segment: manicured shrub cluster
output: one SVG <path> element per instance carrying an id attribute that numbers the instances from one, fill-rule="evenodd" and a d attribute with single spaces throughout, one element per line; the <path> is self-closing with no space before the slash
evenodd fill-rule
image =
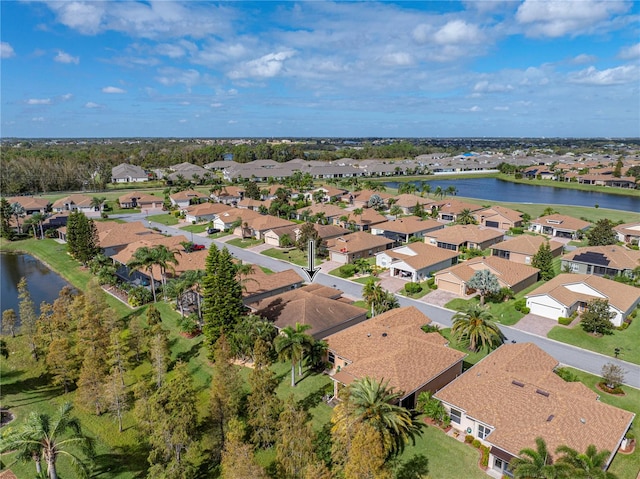
<path id="1" fill-rule="evenodd" d="M 567 326 L 568 325 L 572 322 L 573 319 L 569 317 L 570 318 L 564 317 L 559 317 L 558 319 L 558 323 L 561 325 Z"/>
<path id="2" fill-rule="evenodd" d="M 422 286 L 418 283 L 406 283 L 404 288 L 408 295 L 409 294 L 416 294 L 421 292 L 422 290 Z"/>
<path id="3" fill-rule="evenodd" d="M 355 265 L 351 264 L 347 264 L 342 266 L 339 268 L 339 274 L 342 278 L 346 278 L 350 277 L 354 275 L 357 269 Z"/>

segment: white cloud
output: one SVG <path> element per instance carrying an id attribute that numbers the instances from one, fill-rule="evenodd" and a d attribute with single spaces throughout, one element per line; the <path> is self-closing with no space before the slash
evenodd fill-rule
<path id="1" fill-rule="evenodd" d="M 581 64 L 594 63 L 597 59 L 597 57 L 593 55 L 584 54 L 580 54 L 575 57 L 571 60 L 571 63 L 576 64 Z"/>
<path id="2" fill-rule="evenodd" d="M 594 85 L 615 85 L 636 82 L 640 76 L 640 68 L 636 65 L 626 65 L 603 70 L 597 70 L 593 65 L 587 68 L 578 72 L 571 73 L 568 77 L 568 81 L 571 83 Z"/>
<path id="3" fill-rule="evenodd" d="M 50 98 L 41 99 L 37 99 L 33 98 L 35 99 L 29 99 L 25 102 L 29 105 L 50 105 L 52 102 Z"/>
<path id="4" fill-rule="evenodd" d="M 85 104 L 85 108 L 93 109 L 97 108 L 101 108 L 103 106 L 99 104 L 94 102 L 88 102 Z"/>
<path id="5" fill-rule="evenodd" d="M 54 57 L 54 61 L 61 63 L 69 64 L 70 63 L 79 64 L 79 57 L 75 57 L 61 50 L 58 50 L 58 54 Z"/>
<path id="6" fill-rule="evenodd" d="M 41 122 L 45 121 L 45 118 L 41 116 L 39 117 L 33 117 L 31 120 L 31 121 L 36 122 Z"/>
<path id="7" fill-rule="evenodd" d="M 483 41 L 483 34 L 476 24 L 470 24 L 462 20 L 454 20 L 449 22 L 439 29 L 434 35 L 435 42 L 439 44 L 475 44 Z"/>
<path id="8" fill-rule="evenodd" d="M 68 101 L 72 99 L 73 98 L 73 94 L 69 93 L 59 96 L 62 101 Z"/>
<path id="9" fill-rule="evenodd" d="M 468 110 L 472 112 L 478 112 L 483 110 L 478 106 L 476 105 L 472 107 Z"/>
<path id="10" fill-rule="evenodd" d="M 102 93 L 112 94 L 121 94 L 126 93 L 126 90 L 116 87 L 112 86 L 108 86 L 101 89 Z"/>
<path id="11" fill-rule="evenodd" d="M 230 120 L 229 119 L 228 124 L 236 124 L 239 122 L 235 120 Z"/>
<path id="12" fill-rule="evenodd" d="M 188 120 L 184 119 L 181 119 L 180 118 L 179 123 L 187 123 Z"/>
<path id="13" fill-rule="evenodd" d="M 250 77 L 269 78 L 276 76 L 282 71 L 285 61 L 293 56 L 296 52 L 292 51 L 281 51 L 283 52 L 271 53 L 263 56 L 257 59 L 246 62 L 237 69 L 229 72 L 228 76 L 233 79 Z"/>
<path id="14" fill-rule="evenodd" d="M 622 59 L 629 60 L 640 59 L 640 43 L 627 47 L 621 49 L 618 55 L 618 57 Z"/>
<path id="15" fill-rule="evenodd" d="M 181 46 L 173 44 L 162 43 L 156 46 L 155 50 L 158 54 L 166 56 L 173 59 L 183 57 L 186 53 L 185 49 Z"/>
<path id="16" fill-rule="evenodd" d="M 213 108 L 219 108 L 223 106 L 223 104 L 218 102 L 214 103 L 212 103 L 209 105 Z"/>
<path id="17" fill-rule="evenodd" d="M 474 91 L 480 93 L 492 93 L 512 91 L 513 90 L 513 86 L 509 84 L 490 83 L 488 80 L 483 80 L 476 83 L 474 87 Z"/>
<path id="18" fill-rule="evenodd" d="M 157 77 L 156 80 L 165 86 L 169 86 L 177 84 L 183 84 L 190 90 L 192 86 L 198 84 L 201 80 L 201 74 L 195 69 L 182 70 L 172 67 L 166 67 L 158 70 L 161 76 Z"/>
<path id="19" fill-rule="evenodd" d="M 0 42 L 0 58 L 5 59 L 7 59 L 15 56 L 15 52 L 12 46 L 7 42 Z"/>
<path id="20" fill-rule="evenodd" d="M 383 55 L 380 60 L 382 64 L 389 66 L 406 66 L 415 63 L 411 54 L 407 52 L 395 52 Z"/>
<path id="21" fill-rule="evenodd" d="M 509 111 L 509 107 L 507 106 L 495 106 L 493 109 L 493 110 L 498 111 Z"/>
<path id="22" fill-rule="evenodd" d="M 597 26 L 600 22 L 607 21 L 612 15 L 625 12 L 628 8 L 628 4 L 619 0 L 590 0 L 568 1 L 552 1 L 526 0 L 519 6 L 515 18 L 519 24 L 526 26 L 524 32 L 527 36 L 536 37 L 560 37 L 566 35 L 575 36 L 584 33 Z"/>

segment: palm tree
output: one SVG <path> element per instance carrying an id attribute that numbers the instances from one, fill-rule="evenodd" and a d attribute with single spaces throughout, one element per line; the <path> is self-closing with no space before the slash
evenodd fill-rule
<path id="1" fill-rule="evenodd" d="M 389 214 L 394 216 L 394 219 L 398 219 L 397 218 L 403 211 L 401 207 L 397 205 L 393 205 L 390 209 Z"/>
<path id="2" fill-rule="evenodd" d="M 236 275 L 237 279 L 241 286 L 243 291 L 247 291 L 246 283 L 250 281 L 257 282 L 254 278 L 249 278 L 249 275 L 255 274 L 254 265 L 250 263 L 244 263 L 240 260 L 236 265 Z"/>
<path id="3" fill-rule="evenodd" d="M 427 194 L 427 198 L 428 197 L 431 191 L 431 187 L 430 184 L 424 181 L 421 181 L 420 184 L 420 188 L 421 196 L 424 196 L 425 192 Z"/>
<path id="4" fill-rule="evenodd" d="M 473 224 L 477 224 L 477 220 L 476 220 L 471 212 L 471 210 L 467 208 L 465 208 L 457 215 L 456 219 L 456 223 L 459 224 L 466 225 Z"/>
<path id="5" fill-rule="evenodd" d="M 543 438 L 539 437 L 535 439 L 536 445 L 536 449 L 528 448 L 523 449 L 519 453 L 521 457 L 513 458 L 510 463 L 513 473 L 514 479 L 552 479 L 569 478 L 569 471 L 571 468 L 566 464 L 554 464 L 548 451 L 546 443 Z"/>
<path id="6" fill-rule="evenodd" d="M 70 416 L 72 407 L 71 403 L 65 403 L 60 408 L 57 415 L 52 417 L 46 414 L 40 414 L 33 412 L 19 430 L 13 434 L 9 434 L 4 438 L 1 450 L 3 452 L 14 449 L 18 450 L 18 457 L 24 459 L 34 459 L 36 463 L 36 469 L 39 475 L 41 473 L 40 458 L 44 458 L 47 465 L 47 478 L 52 479 L 57 479 L 56 461 L 61 457 L 68 458 L 77 473 L 76 477 L 89 478 L 89 467 L 80 455 L 70 450 L 70 446 L 79 448 L 81 452 L 89 458 L 93 456 L 93 440 L 82 433 L 81 425 L 78 419 Z"/>
<path id="7" fill-rule="evenodd" d="M 458 191 L 456 187 L 452 185 L 449 185 L 445 190 L 445 194 L 454 195 L 456 195 Z"/>
<path id="8" fill-rule="evenodd" d="M 175 273 L 175 267 L 179 262 L 175 255 L 182 255 L 177 249 L 170 249 L 164 245 L 156 245 L 151 251 L 155 261 L 155 265 L 159 266 L 161 273 L 162 282 L 163 286 L 166 285 L 166 275 L 167 269 Z"/>
<path id="9" fill-rule="evenodd" d="M 442 198 L 444 195 L 444 190 L 439 186 L 437 186 L 434 192 L 434 196 L 437 197 L 439 197 L 438 196 Z"/>
<path id="10" fill-rule="evenodd" d="M 409 440 L 414 441 L 416 436 L 420 435 L 422 424 L 415 419 L 409 410 L 396 404 L 401 400 L 402 394 L 389 387 L 387 381 L 378 381 L 369 377 L 365 377 L 354 381 L 349 387 L 347 401 L 350 407 L 350 420 L 367 424 L 379 432 L 385 449 L 389 455 L 396 455 L 401 453 Z"/>
<path id="11" fill-rule="evenodd" d="M 372 318 L 375 315 L 375 306 L 381 302 L 384 295 L 384 291 L 379 283 L 378 283 L 372 278 L 370 278 L 365 285 L 362 290 L 362 294 L 363 298 L 368 305 L 370 309 Z"/>
<path id="12" fill-rule="evenodd" d="M 39 228 L 40 234 L 40 239 L 44 238 L 43 226 L 43 222 L 46 220 L 48 215 L 39 212 L 35 212 L 34 214 L 33 212 L 31 219 L 35 226 L 37 224 Z"/>
<path id="13" fill-rule="evenodd" d="M 135 271 L 145 271 L 150 275 L 154 304 L 157 300 L 156 297 L 155 280 L 153 274 L 153 267 L 157 264 L 156 257 L 151 248 L 144 246 L 136 250 L 131 260 L 127 264 L 128 269 L 129 267 L 130 272 Z"/>
<path id="14" fill-rule="evenodd" d="M 560 446 L 556 449 L 556 453 L 564 454 L 558 460 L 556 464 L 567 464 L 573 467 L 572 477 L 583 479 L 617 479 L 614 474 L 604 470 L 611 453 L 607 450 L 598 451 L 595 445 L 591 444 L 583 454 L 578 453 L 577 451 L 565 445 Z"/>
<path id="15" fill-rule="evenodd" d="M 92 197 L 90 204 L 90 206 L 94 208 L 96 210 L 94 211 L 99 211 L 102 204 L 106 201 L 106 197 Z"/>
<path id="16" fill-rule="evenodd" d="M 25 216 L 26 212 L 24 208 L 20 203 L 16 202 L 15 202 L 11 204 L 11 212 L 12 216 L 15 216 L 18 230 L 18 233 L 22 233 L 22 229 L 20 223 L 20 218 Z"/>
<path id="17" fill-rule="evenodd" d="M 468 349 L 475 352 L 484 348 L 491 350 L 504 343 L 505 337 L 499 328 L 494 322 L 493 315 L 483 306 L 476 304 L 471 304 L 465 309 L 456 313 L 453 317 L 453 323 L 451 331 L 452 335 L 458 340 L 468 344 Z"/>
<path id="18" fill-rule="evenodd" d="M 305 350 L 312 344 L 314 338 L 304 333 L 312 326 L 304 324 L 296 323 L 295 328 L 288 326 L 282 329 L 279 336 L 275 339 L 275 346 L 276 352 L 281 360 L 291 360 L 291 386 L 295 388 L 295 367 L 296 363 L 301 362 L 303 358 Z"/>

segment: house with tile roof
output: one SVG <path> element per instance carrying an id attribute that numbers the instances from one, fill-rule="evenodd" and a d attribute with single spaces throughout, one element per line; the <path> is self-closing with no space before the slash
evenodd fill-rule
<path id="1" fill-rule="evenodd" d="M 181 178 L 188 181 L 196 182 L 201 180 L 211 174 L 210 171 L 197 165 L 186 162 L 174 166 L 171 168 L 175 171 L 167 176 L 166 179 L 169 184 L 177 181 Z"/>
<path id="2" fill-rule="evenodd" d="M 533 258 L 543 244 L 548 243 L 553 257 L 559 257 L 563 252 L 564 245 L 558 241 L 549 240 L 543 236 L 537 236 L 526 234 L 513 237 L 491 246 L 492 255 L 522 264 L 531 264 Z"/>
<path id="3" fill-rule="evenodd" d="M 388 193 L 377 191 L 365 189 L 359 191 L 355 191 L 346 196 L 350 199 L 350 203 L 356 208 L 368 208 L 371 197 L 375 195 L 379 196 L 386 204 L 389 199 L 395 197 Z"/>
<path id="4" fill-rule="evenodd" d="M 427 233 L 445 228 L 443 224 L 431 219 L 423 220 L 414 216 L 408 216 L 389 221 L 379 223 L 371 227 L 371 233 L 375 235 L 380 235 L 393 240 L 398 243 L 404 243 L 409 242 L 411 238 L 417 238 L 422 239 Z"/>
<path id="5" fill-rule="evenodd" d="M 14 197 L 7 197 L 6 200 L 10 205 L 16 203 L 20 204 L 24 208 L 26 215 L 30 215 L 37 212 L 44 213 L 50 210 L 51 204 L 49 200 L 47 199 L 30 196 L 18 196 Z"/>
<path id="6" fill-rule="evenodd" d="M 359 231 L 348 235 L 329 240 L 327 244 L 330 260 L 343 264 L 351 263 L 356 260 L 372 257 L 377 253 L 390 249 L 395 242 L 383 237 L 370 234 L 366 232 Z"/>
<path id="7" fill-rule="evenodd" d="M 169 197 L 172 205 L 181 208 L 185 208 L 191 205 L 200 203 L 207 200 L 208 196 L 205 194 L 195 190 L 183 190 L 170 195 Z"/>
<path id="8" fill-rule="evenodd" d="M 196 223 L 214 220 L 216 214 L 229 210 L 229 206 L 219 203 L 202 203 L 189 206 L 181 210 L 185 215 L 185 220 L 190 223 L 195 221 Z"/>
<path id="9" fill-rule="evenodd" d="M 479 225 L 487 227 L 505 230 L 515 227 L 521 227 L 523 224 L 522 217 L 522 213 L 502 206 L 496 205 L 474 212 L 473 215 Z"/>
<path id="10" fill-rule="evenodd" d="M 598 395 L 580 382 L 566 382 L 553 372 L 560 362 L 531 343 L 503 344 L 463 374 L 435 393 L 434 397 L 440 400 L 449 414 L 452 426 L 461 433 L 471 435 L 490 449 L 488 468 L 497 477 L 510 476 L 509 464 L 524 448 L 535 448 L 535 438 L 542 437 L 545 441 L 549 452 L 553 455 L 558 446 L 564 445 L 583 453 L 590 444 L 594 444 L 598 451 L 607 450 L 611 452 L 606 462 L 606 468 L 611 463 L 634 419 L 635 414 L 599 401 Z"/>
<path id="11" fill-rule="evenodd" d="M 467 354 L 447 347 L 448 341 L 438 333 L 426 333 L 420 328 L 432 322 L 429 318 L 413 306 L 390 310 L 325 338 L 328 344 L 328 361 L 332 366 L 331 378 L 334 383 L 334 397 L 342 386 L 351 384 L 355 380 L 369 377 L 382 381 L 388 381 L 390 387 L 401 393 L 400 405 L 409 408 L 414 408 L 419 394 L 425 391 L 435 392 L 462 374 L 463 361 Z"/>
<path id="12" fill-rule="evenodd" d="M 614 227 L 618 241 L 623 242 L 628 244 L 637 245 L 640 243 L 640 222 L 635 223 L 631 223 L 621 224 Z"/>
<path id="13" fill-rule="evenodd" d="M 227 210 L 214 216 L 213 227 L 220 229 L 222 231 L 231 229 L 235 223 L 239 221 L 241 224 L 260 215 L 260 213 L 248 209 L 228 208 Z"/>
<path id="14" fill-rule="evenodd" d="M 463 296 L 472 293 L 467 283 L 477 271 L 488 270 L 496 276 L 501 288 L 509 288 L 516 293 L 532 285 L 537 282 L 539 270 L 527 265 L 518 263 L 494 256 L 488 257 L 477 257 L 438 272 L 434 273 L 435 284 L 441 289 Z"/>
<path id="15" fill-rule="evenodd" d="M 349 212 L 333 204 L 314 204 L 310 206 L 301 208 L 296 213 L 296 219 L 305 221 L 314 216 L 320 216 L 324 219 L 320 222 L 338 225 L 340 217 L 347 215 Z"/>
<path id="16" fill-rule="evenodd" d="M 259 211 L 262 206 L 268 210 L 271 205 L 272 201 L 270 200 L 256 200 L 249 198 L 245 198 L 237 202 L 236 207 L 243 209 L 250 209 L 255 211 Z"/>
<path id="17" fill-rule="evenodd" d="M 592 274 L 600 276 L 605 276 L 614 277 L 620 275 L 630 277 L 634 277 L 634 270 L 640 266 L 640 251 L 629 249 L 623 246 L 615 245 L 609 245 L 605 246 L 592 246 L 580 247 L 562 256 L 562 271 L 568 271 L 574 273 Z"/>
<path id="18" fill-rule="evenodd" d="M 255 313 L 269 320 L 280 330 L 288 326 L 295 327 L 297 323 L 311 326 L 308 333 L 316 339 L 322 339 L 341 330 L 366 319 L 367 310 L 340 300 L 342 291 L 317 284 L 312 284 L 291 291 L 276 295 L 248 304 L 249 308 Z"/>
<path id="19" fill-rule="evenodd" d="M 103 250 L 103 254 L 108 257 L 111 257 L 129 245 L 142 240 L 152 241 L 163 238 L 163 235 L 146 227 L 142 222 L 134 222 L 121 224 L 111 221 L 95 222 L 98 235 L 98 241 L 99 245 Z M 58 228 L 59 237 L 66 242 L 66 227 Z"/>
<path id="20" fill-rule="evenodd" d="M 386 222 L 387 218 L 373 209 L 365 208 L 367 209 L 362 209 L 362 214 L 356 214 L 352 211 L 343 210 L 343 215 L 334 220 L 334 224 L 341 226 L 346 228 L 350 226 L 357 231 L 368 231 L 375 225 Z M 346 221 L 342 218 L 345 217 Z"/>
<path id="21" fill-rule="evenodd" d="M 264 233 L 263 237 L 266 244 L 278 247 L 282 246 L 282 238 L 287 235 L 292 244 L 299 239 L 302 225 L 296 224 L 275 228 L 274 228 Z M 316 223 L 313 223 L 314 228 L 318 233 L 321 240 L 326 242 L 331 239 L 337 238 L 351 233 L 351 231 L 341 227 L 333 225 L 324 225 Z"/>
<path id="22" fill-rule="evenodd" d="M 68 211 L 69 212 L 76 212 L 90 213 L 100 211 L 103 205 L 96 209 L 92 204 L 93 199 L 91 196 L 79 194 L 73 194 L 56 200 L 52 205 L 52 210 L 57 213 Z"/>
<path id="23" fill-rule="evenodd" d="M 257 239 L 264 239 L 264 234 L 273 229 L 287 226 L 291 226 L 297 224 L 288 220 L 270 215 L 259 215 L 245 220 L 241 226 L 244 229 L 249 231 L 251 236 Z"/>
<path id="24" fill-rule="evenodd" d="M 268 274 L 263 271 L 259 266 L 253 265 L 251 273 L 244 278 L 242 282 L 243 289 L 242 293 L 243 299 L 243 303 L 246 305 L 259 302 L 267 298 L 281 294 L 302 287 L 304 281 L 295 269 L 288 269 L 280 272 L 276 272 Z"/>
<path id="25" fill-rule="evenodd" d="M 458 263 L 458 252 L 440 248 L 435 248 L 424 243 L 415 242 L 392 249 L 381 252 L 376 254 L 376 265 L 382 268 L 389 269 L 390 276 L 404 279 L 408 281 L 419 282 L 428 279 L 433 273 L 450 267 Z"/>
<path id="26" fill-rule="evenodd" d="M 128 192 L 119 197 L 118 200 L 120 207 L 124 209 L 133 208 L 152 208 L 150 209 L 161 208 L 165 200 L 161 197 L 135 191 L 133 192 Z"/>
<path id="27" fill-rule="evenodd" d="M 348 190 L 324 185 L 309 191 L 304 194 L 304 197 L 309 201 L 313 199 L 314 193 L 319 192 L 319 191 L 323 193 L 322 202 L 339 201 Z"/>
<path id="28" fill-rule="evenodd" d="M 438 211 L 438 220 L 446 222 L 455 222 L 459 214 L 468 209 L 471 213 L 482 210 L 483 206 L 455 199 L 449 199 L 451 200 L 441 201 L 433 204 L 433 207 L 436 207 Z"/>
<path id="29" fill-rule="evenodd" d="M 222 203 L 229 205 L 235 202 L 236 204 L 244 198 L 244 187 L 234 186 L 222 186 L 220 191 L 214 191 L 210 196 L 213 200 Z"/>
<path id="30" fill-rule="evenodd" d="M 591 227 L 591 223 L 570 216 L 558 214 L 552 214 L 532 220 L 528 229 L 534 232 L 554 237 L 576 239 L 581 236 L 584 232 Z"/>
<path id="31" fill-rule="evenodd" d="M 415 210 L 416 205 L 422 205 L 425 210 L 429 210 L 434 201 L 431 199 L 411 194 L 404 193 L 396 196 L 393 199 L 395 200 L 393 204 L 401 208 L 403 214 L 412 214 Z"/>
<path id="32" fill-rule="evenodd" d="M 425 243 L 441 248 L 455 251 L 459 251 L 463 248 L 476 249 L 484 250 L 504 239 L 504 234 L 494 229 L 481 227 L 477 225 L 454 225 L 439 229 L 425 234 Z"/>
<path id="33" fill-rule="evenodd" d="M 581 313 L 590 301 L 597 299 L 607 300 L 609 304 L 609 310 L 616 315 L 610 321 L 616 326 L 620 326 L 640 303 L 640 289 L 621 283 L 590 274 L 575 274 L 565 273 L 557 276 L 525 295 L 527 305 L 533 314 L 556 320 L 560 317 L 569 317 L 575 312 Z"/>
<path id="34" fill-rule="evenodd" d="M 148 174 L 140 166 L 124 163 L 122 163 L 112 168 L 111 179 L 113 183 L 148 182 Z"/>

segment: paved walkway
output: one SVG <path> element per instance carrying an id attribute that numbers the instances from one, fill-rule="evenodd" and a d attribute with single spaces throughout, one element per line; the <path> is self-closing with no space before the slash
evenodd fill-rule
<path id="1" fill-rule="evenodd" d="M 433 305 L 443 307 L 450 301 L 459 297 L 459 296 L 454 293 L 442 290 L 435 290 L 421 297 L 419 301 Z"/>
<path id="2" fill-rule="evenodd" d="M 558 325 L 558 322 L 552 319 L 532 314 L 527 314 L 514 325 L 513 328 L 522 331 L 541 336 L 546 337 L 548 333 L 553 327 Z"/>

